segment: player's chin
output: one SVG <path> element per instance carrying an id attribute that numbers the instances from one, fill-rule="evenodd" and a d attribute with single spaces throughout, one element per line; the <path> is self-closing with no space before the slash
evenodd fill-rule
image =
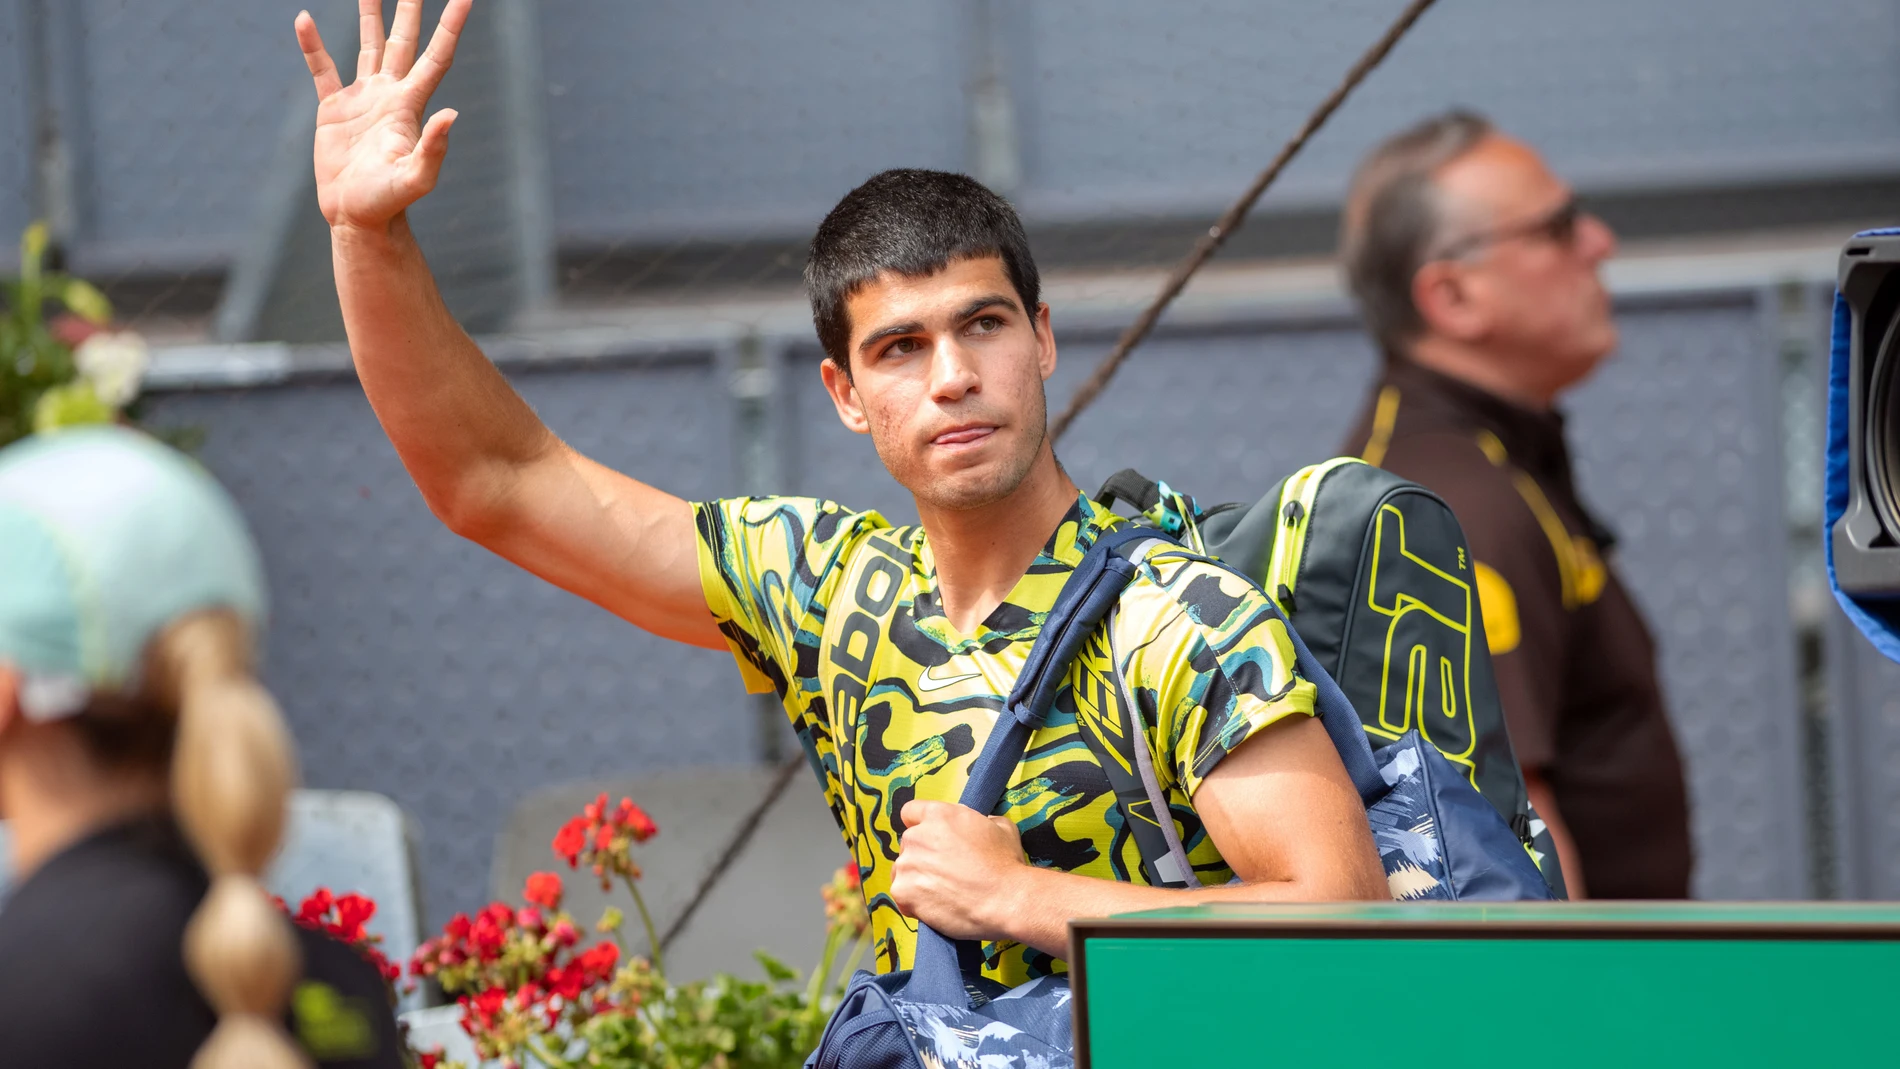
<path id="1" fill-rule="evenodd" d="M 994 458 L 982 462 L 927 465 L 914 484 L 909 487 L 917 497 L 938 508 L 961 511 L 985 507 L 1009 496 L 1021 482 L 1021 474 L 1004 458 Z"/>

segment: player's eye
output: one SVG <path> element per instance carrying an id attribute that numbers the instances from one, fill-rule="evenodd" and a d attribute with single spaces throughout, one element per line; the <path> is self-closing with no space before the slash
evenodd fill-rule
<path id="1" fill-rule="evenodd" d="M 897 339 L 886 351 L 892 354 L 906 355 L 919 351 L 922 346 L 918 339 L 905 337 Z"/>
<path id="2" fill-rule="evenodd" d="M 1002 328 L 1003 322 L 1001 318 L 994 316 L 983 316 L 974 321 L 971 326 L 972 333 L 982 334 L 992 333 Z"/>

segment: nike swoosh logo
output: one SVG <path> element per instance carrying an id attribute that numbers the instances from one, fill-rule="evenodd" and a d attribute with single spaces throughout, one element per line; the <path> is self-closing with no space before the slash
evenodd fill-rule
<path id="1" fill-rule="evenodd" d="M 981 673 L 972 672 L 945 679 L 939 679 L 932 675 L 933 667 L 924 670 L 919 679 L 918 689 L 923 692 L 930 692 L 945 688 L 967 680 L 979 677 Z"/>

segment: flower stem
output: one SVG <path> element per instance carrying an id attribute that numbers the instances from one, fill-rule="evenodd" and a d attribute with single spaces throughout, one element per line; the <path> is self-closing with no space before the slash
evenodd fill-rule
<path id="1" fill-rule="evenodd" d="M 843 930 L 834 926 L 827 931 L 826 940 L 819 964 L 811 972 L 804 997 L 807 1007 L 815 1009 L 823 992 L 825 984 L 831 974 Z"/>
<path id="2" fill-rule="evenodd" d="M 866 931 L 858 937 L 851 955 L 843 969 L 838 973 L 835 991 L 841 994 L 850 978 L 857 970 L 871 942 L 871 934 L 868 926 Z"/>
<path id="3" fill-rule="evenodd" d="M 642 920 L 649 943 L 650 951 L 649 957 L 655 974 L 659 976 L 664 986 L 665 978 L 661 947 L 648 909 L 634 879 L 623 875 L 623 880 L 630 891 Z"/>

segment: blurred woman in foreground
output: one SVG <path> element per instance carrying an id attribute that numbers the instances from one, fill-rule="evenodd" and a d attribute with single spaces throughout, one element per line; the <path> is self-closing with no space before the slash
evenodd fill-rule
<path id="1" fill-rule="evenodd" d="M 270 1069 L 305 1065 L 400 1066 L 398 1042 L 381 977 L 348 948 L 288 924 L 257 880 L 279 844 L 296 772 L 291 741 L 273 701 L 251 674 L 264 597 L 258 555 L 233 504 L 197 465 L 144 436 L 119 428 L 95 428 L 29 439 L 0 451 L 0 816 L 8 820 L 16 887 L 0 908 L 0 1060 L 11 1066 L 123 1066 Z"/>

